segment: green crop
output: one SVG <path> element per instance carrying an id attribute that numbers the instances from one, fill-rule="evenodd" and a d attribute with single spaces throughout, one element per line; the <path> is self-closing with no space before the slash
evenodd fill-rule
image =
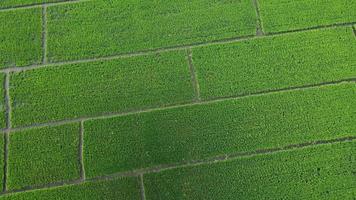
<path id="1" fill-rule="evenodd" d="M 356 84 L 343 84 L 336 86 L 327 86 L 319 88 L 270 94 L 245 98 L 157 111 L 105 119 L 86 121 L 84 125 L 85 132 L 84 137 L 84 160 L 87 176 L 92 177 L 159 165 L 176 163 L 193 160 L 199 160 L 230 153 L 252 151 L 260 149 L 280 147 L 288 145 L 347 136 L 355 136 L 356 130 L 356 97 Z"/>
<path id="2" fill-rule="evenodd" d="M 68 124 L 60 126 L 54 127 L 37 128 L 19 132 L 10 133 L 8 167 L 8 176 L 7 186 L 10 190 L 23 188 L 29 186 L 39 186 L 51 183 L 75 179 L 79 178 L 79 164 L 78 157 L 79 135 L 79 124 Z"/>
<path id="3" fill-rule="evenodd" d="M 256 28 L 256 18 L 255 11 L 250 0 L 231 1 L 199 0 L 191 1 L 187 0 L 171 1 L 162 0 L 154 1 L 126 0 L 114 1 L 97 0 L 95 1 L 49 7 L 48 10 L 48 55 L 50 61 L 72 60 L 86 58 L 92 58 L 152 49 L 183 45 L 193 43 L 197 43 L 245 35 L 254 35 Z"/>
<path id="4" fill-rule="evenodd" d="M 258 0 L 260 7 L 260 11 L 263 25 L 265 32 L 278 32 L 299 29 L 337 24 L 356 22 L 356 1 L 352 0 L 283 0 L 285 1 L 277 0 Z"/>
<path id="5" fill-rule="evenodd" d="M 341 28 L 311 31 L 300 33 L 296 33 L 250 40 L 229 44 L 215 45 L 193 49 L 193 63 L 195 67 L 200 88 L 200 94 L 203 99 L 214 98 L 221 96 L 227 96 L 244 95 L 257 92 L 321 83 L 356 77 L 356 41 L 351 28 Z"/>
<path id="6" fill-rule="evenodd" d="M 180 199 L 193 199 L 197 200 L 220 199 L 228 200 L 243 199 L 335 199 L 344 199 L 350 200 L 355 197 L 356 187 L 355 171 L 356 161 L 356 142 L 348 142 L 329 145 L 317 146 L 298 150 L 241 158 L 235 160 L 214 164 L 204 165 L 192 167 L 181 168 L 145 175 L 144 180 L 147 199 L 157 200 Z"/>
<path id="7" fill-rule="evenodd" d="M 0 169 L 0 200 L 103 200 L 216 199 L 220 200 L 237 199 L 267 199 L 356 200 L 356 0 L 114 0 L 0 0 Z"/>
<path id="8" fill-rule="evenodd" d="M 37 64 L 41 62 L 42 54 L 41 43 L 41 30 L 42 32 L 41 23 L 41 9 L 27 9 L 23 10 L 9 11 L 4 12 L 0 12 L 0 26 L 1 24 L 0 33 L 0 68 Z"/>
<path id="9" fill-rule="evenodd" d="M 191 82 L 189 68 L 186 59 L 186 54 L 183 50 L 178 52 L 170 52 L 148 56 L 136 57 L 79 64 L 71 64 L 57 67 L 47 68 L 11 74 L 11 88 L 12 112 L 13 110 L 12 121 L 14 126 L 24 125 L 85 116 L 99 115 L 105 113 L 118 112 L 122 112 L 146 108 L 186 102 L 193 99 L 193 90 Z"/>
<path id="10" fill-rule="evenodd" d="M 140 200 L 139 184 L 137 178 L 132 177 L 130 178 L 121 178 L 113 180 L 106 181 L 90 182 L 78 185 L 71 185 L 33 191 L 14 194 L 13 195 L 1 196 L 0 200 L 47 200 L 51 199 L 66 200 L 116 200 L 120 199 L 125 200 Z"/>

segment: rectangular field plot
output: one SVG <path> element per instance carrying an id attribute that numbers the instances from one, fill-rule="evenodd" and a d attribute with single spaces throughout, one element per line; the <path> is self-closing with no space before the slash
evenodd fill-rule
<path id="1" fill-rule="evenodd" d="M 131 170 L 162 165 L 209 158 L 214 156 L 238 152 L 253 151 L 259 149 L 272 148 L 312 141 L 330 139 L 340 137 L 356 135 L 356 97 L 356 84 L 343 84 L 335 86 L 329 86 L 299 91 L 285 92 L 206 104 L 170 109 L 106 119 L 86 121 L 84 125 L 85 132 L 84 137 L 84 159 L 87 177 L 93 177 Z"/>
<path id="2" fill-rule="evenodd" d="M 147 199 L 202 199 L 206 200 L 221 199 L 227 200 L 240 199 L 338 199 L 352 200 L 356 193 L 355 168 L 356 164 L 356 142 L 348 142 L 329 145 L 316 146 L 308 148 L 257 156 L 241 158 L 235 160 L 212 164 L 168 170 L 155 174 L 149 174 L 144 176 L 144 180 L 146 195 Z"/>
<path id="3" fill-rule="evenodd" d="M 0 196 L 0 200 L 47 200 L 51 199 L 70 200 L 118 200 L 116 199 L 140 200 L 139 183 L 137 177 L 131 177 L 129 178 L 121 178 L 113 180 L 102 181 L 94 182 L 89 182 L 77 185 L 70 185 L 58 187 L 44 189 L 27 192 L 22 192 L 4 196 Z"/>
<path id="4" fill-rule="evenodd" d="M 186 53 L 182 51 L 135 57 L 105 61 L 101 61 L 78 64 L 70 64 L 62 66 L 44 68 L 12 74 L 10 85 L 11 89 L 12 111 L 12 118 L 13 126 L 28 125 L 35 123 L 41 123 L 52 121 L 104 114 L 104 113 L 123 112 L 179 103 L 189 102 L 193 97 L 193 91 L 189 69 L 186 59 Z"/>
<path id="5" fill-rule="evenodd" d="M 62 181 L 74 180 L 79 178 L 79 164 L 78 157 L 79 135 L 79 123 L 53 127 L 37 128 L 19 132 L 10 133 L 9 146 L 8 171 L 7 178 L 8 176 L 7 186 L 9 190 L 21 189 L 30 186 L 39 186 Z"/>
<path id="6" fill-rule="evenodd" d="M 233 96 L 292 87 L 315 84 L 356 77 L 356 40 L 350 27 L 339 28 L 304 32 L 243 41 L 230 44 L 215 45 L 193 49 L 193 64 L 195 68 L 200 89 L 200 94 L 202 99 L 207 99 L 225 96 Z"/>
<path id="7" fill-rule="evenodd" d="M 229 1 L 202 0 L 188 1 L 190 0 L 171 1 L 161 0 L 155 1 L 122 0 L 120 1 L 95 1 L 50 7 L 48 9 L 48 53 L 50 61 L 76 60 L 79 59 L 113 55 L 138 51 L 203 42 L 226 38 L 255 34 L 256 26 L 256 16 L 254 8 L 251 0 Z"/>
<path id="8" fill-rule="evenodd" d="M 42 30 L 41 23 L 42 23 L 41 16 L 41 9 L 37 8 L 32 9 L 18 10 L 0 12 L 0 69 L 8 67 L 25 66 L 40 63 L 42 58 L 42 53 L 41 44 L 42 46 L 41 35 Z"/>
<path id="9" fill-rule="evenodd" d="M 322 26 L 343 23 L 352 23 L 356 22 L 356 1 L 352 0 L 283 0 L 285 1 L 277 0 L 259 0 L 260 10 L 263 25 L 265 32 L 278 32 Z"/>

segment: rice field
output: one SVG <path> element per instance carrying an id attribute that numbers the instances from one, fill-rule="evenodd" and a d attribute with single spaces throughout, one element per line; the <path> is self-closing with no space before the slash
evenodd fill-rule
<path id="1" fill-rule="evenodd" d="M 0 142 L 0 200 L 63 200 L 110 200 L 223 199 L 327 199 L 356 200 L 356 1 L 344 0 L 164 0 L 146 1 L 128 0 L 2 0 L 0 4 L 0 124 L 1 133 Z"/>

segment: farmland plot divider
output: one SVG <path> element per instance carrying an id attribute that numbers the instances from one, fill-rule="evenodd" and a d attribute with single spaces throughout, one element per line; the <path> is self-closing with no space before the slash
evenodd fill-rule
<path id="1" fill-rule="evenodd" d="M 254 7 L 256 11 L 257 22 L 256 25 L 257 25 L 256 30 L 256 35 L 259 36 L 260 36 L 265 34 L 263 30 L 262 22 L 260 14 L 259 4 L 258 0 L 252 0 L 253 2 Z"/>
<path id="2" fill-rule="evenodd" d="M 6 73 L 5 76 L 4 86 L 5 92 L 5 119 L 6 127 L 4 133 L 4 151 L 3 149 L 4 155 L 4 159 L 3 178 L 3 192 L 7 191 L 7 182 L 8 162 L 8 152 L 9 140 L 9 136 L 11 129 L 11 112 L 10 91 L 9 87 L 10 77 L 10 73 Z"/>
<path id="3" fill-rule="evenodd" d="M 194 89 L 195 97 L 196 101 L 200 101 L 201 100 L 200 96 L 199 85 L 196 75 L 196 71 L 193 64 L 192 55 L 192 50 L 189 48 L 187 51 L 188 63 L 191 75 L 191 79 L 192 85 Z"/>
<path id="4" fill-rule="evenodd" d="M 140 188 L 141 200 L 146 200 L 145 189 L 144 185 L 143 174 L 141 174 L 138 176 L 139 180 Z"/>
<path id="5" fill-rule="evenodd" d="M 78 154 L 78 158 L 79 164 L 80 170 L 79 168 L 80 174 L 80 178 L 81 180 L 85 180 L 85 171 L 83 153 L 84 137 L 84 123 L 82 120 L 80 123 L 79 133 L 79 137 Z"/>
<path id="6" fill-rule="evenodd" d="M 42 42 L 42 64 L 46 64 L 47 62 L 47 5 L 44 4 L 42 7 Z"/>

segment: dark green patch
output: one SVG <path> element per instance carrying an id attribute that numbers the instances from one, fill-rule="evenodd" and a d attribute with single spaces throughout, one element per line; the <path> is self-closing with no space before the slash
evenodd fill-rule
<path id="1" fill-rule="evenodd" d="M 140 200 L 139 183 L 136 177 L 132 177 L 128 178 L 120 178 L 120 179 L 104 181 L 92 182 L 88 182 L 83 184 L 75 185 L 71 185 L 46 189 L 38 190 L 27 192 L 23 192 L 4 196 L 0 197 L 1 200 L 47 200 L 51 199 L 66 200 L 124 200 Z"/>
<path id="2" fill-rule="evenodd" d="M 182 168 L 144 175 L 144 180 L 147 199 L 161 200 L 176 199 L 196 199 L 194 200 L 222 199 L 226 200 L 241 199 L 346 199 L 351 200 L 356 194 L 355 168 L 356 164 L 356 142 L 347 142 L 313 147 L 278 153 L 241 158 L 235 160 L 213 164 Z"/>
<path id="3" fill-rule="evenodd" d="M 70 125 L 65 125 L 53 127 L 37 128 L 24 131 L 11 133 L 10 136 L 8 160 L 8 164 L 7 185 L 10 190 L 19 189 L 29 186 L 43 185 L 55 182 L 71 180 L 79 178 L 79 160 L 78 156 L 79 136 L 79 124 L 68 124 Z"/>

